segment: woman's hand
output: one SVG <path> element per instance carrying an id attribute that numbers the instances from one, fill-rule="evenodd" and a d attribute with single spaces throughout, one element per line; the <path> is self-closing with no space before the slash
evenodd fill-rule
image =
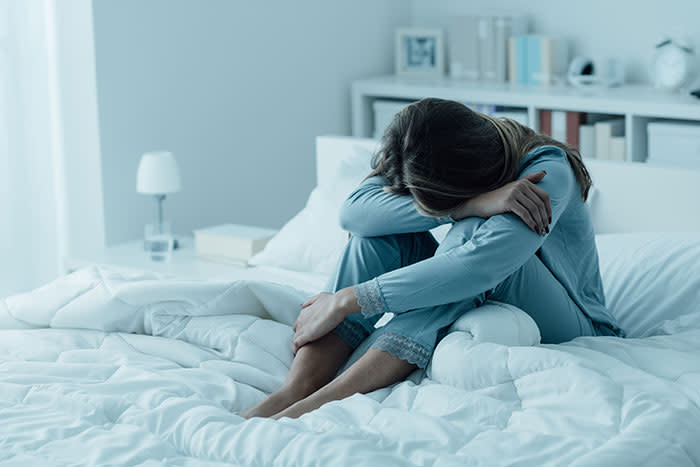
<path id="1" fill-rule="evenodd" d="M 293 339 L 294 353 L 305 344 L 316 340 L 324 336 L 334 329 L 349 314 L 360 311 L 353 287 L 348 287 L 335 293 L 322 292 L 310 298 L 302 305 L 302 309 L 293 327 L 295 334 Z"/>
<path id="2" fill-rule="evenodd" d="M 522 178 L 507 184 L 502 187 L 492 191 L 484 193 L 464 203 L 452 216 L 456 221 L 467 217 L 474 216 L 486 218 L 496 215 L 509 212 L 515 214 L 532 230 L 542 235 L 549 232 L 549 225 L 551 221 L 551 206 L 549 195 L 543 190 L 535 185 L 545 177 L 546 171 L 535 172 Z"/>

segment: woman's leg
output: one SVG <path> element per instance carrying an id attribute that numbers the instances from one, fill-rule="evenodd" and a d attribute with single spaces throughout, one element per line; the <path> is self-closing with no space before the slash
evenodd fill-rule
<path id="1" fill-rule="evenodd" d="M 345 371 L 322 388 L 277 414 L 273 418 L 278 419 L 284 417 L 296 418 L 308 412 L 316 409 L 328 402 L 345 398 L 357 393 L 367 393 L 390 385 L 404 379 L 418 367 L 387 352 L 372 347 L 359 359 Z"/>
<path id="2" fill-rule="evenodd" d="M 269 417 L 277 413 L 311 394 L 331 380 L 352 352 L 352 348 L 341 338 L 335 334 L 331 333 L 322 338 L 300 348 L 295 356 L 288 374 L 282 387 L 255 406 L 240 415 L 245 418 L 260 417 Z"/>
<path id="3" fill-rule="evenodd" d="M 540 331 L 542 343 L 551 344 L 566 342 L 581 336 L 592 336 L 596 335 L 592 322 L 571 298 L 563 286 L 542 262 L 538 256 L 533 255 L 524 265 L 495 288 L 488 298 L 494 300 L 514 305 L 526 312 L 533 318 Z"/>
<path id="4" fill-rule="evenodd" d="M 489 298 L 518 306 L 532 316 L 539 327 L 543 343 L 553 343 L 566 341 L 582 335 L 595 335 L 591 322 L 574 303 L 561 285 L 536 255 L 493 290 Z M 419 366 L 379 348 L 369 348 L 365 354 L 330 383 L 279 413 L 274 418 L 296 417 L 315 409 L 328 402 L 341 399 L 356 393 L 367 393 L 404 379 Z M 400 338 L 405 338 L 411 352 L 422 345 L 432 353 L 433 348 L 444 335 L 450 324 L 462 314 L 480 305 L 485 299 L 487 294 L 483 293 L 463 301 L 409 312 L 396 317 L 385 326 L 398 332 Z M 483 221 L 470 219 L 456 224 L 440 245 L 438 253 L 463 244 Z M 388 333 L 380 334 L 375 346 Z M 418 359 L 424 353 L 420 350 L 415 355 Z M 420 321 L 418 326 L 410 321 Z"/>
<path id="5" fill-rule="evenodd" d="M 334 331 L 323 338 L 304 346 L 297 352 L 288 375 L 282 387 L 260 403 L 242 414 L 246 418 L 257 416 L 270 416 L 311 394 L 331 381 L 348 358 L 354 348 L 371 333 L 379 317 L 369 320 L 358 314 L 347 318 Z M 335 272 L 324 290 L 331 292 L 371 279 L 383 273 L 421 260 L 433 255 L 438 244 L 429 232 L 374 237 L 351 237 L 346 245 Z"/>
<path id="6" fill-rule="evenodd" d="M 356 393 L 367 393 L 402 380 L 419 367 L 424 368 L 428 363 L 434 347 L 446 328 L 463 313 L 479 305 L 484 299 L 484 294 L 462 302 L 421 309 L 395 316 L 383 327 L 368 339 L 364 338 L 359 352 L 365 351 L 358 360 L 351 364 L 337 377 L 322 388 L 277 414 L 274 418 L 289 417 L 295 418 L 328 402 L 341 399 Z M 462 228 L 452 228 L 441 244 L 430 243 L 430 253 L 421 259 L 462 244 L 465 233 L 464 226 L 474 230 L 480 224 L 471 220 L 462 224 Z"/>
<path id="7" fill-rule="evenodd" d="M 542 262 L 537 255 L 533 255 L 527 262 L 497 286 L 485 294 L 485 298 L 515 305 L 530 315 L 539 327 L 543 343 L 559 343 L 568 341 L 580 336 L 596 335 L 591 321 L 573 301 L 564 287 Z M 469 240 L 485 220 L 478 218 L 468 218 L 454 224 L 436 252 L 438 254 L 462 245 Z"/>

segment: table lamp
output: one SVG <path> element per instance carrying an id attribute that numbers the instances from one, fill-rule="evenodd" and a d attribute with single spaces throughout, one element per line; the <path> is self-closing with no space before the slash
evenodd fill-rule
<path id="1" fill-rule="evenodd" d="M 174 241 L 163 220 L 163 202 L 168 194 L 178 192 L 181 187 L 178 165 L 172 153 L 164 151 L 148 152 L 143 154 L 140 161 L 137 174 L 137 192 L 153 196 L 156 203 L 155 216 L 151 234 L 155 237 L 170 237 L 170 242 L 168 250 L 172 250 Z M 153 252 L 155 244 L 146 238 L 146 247 Z M 148 225 L 145 236 L 149 236 Z"/>

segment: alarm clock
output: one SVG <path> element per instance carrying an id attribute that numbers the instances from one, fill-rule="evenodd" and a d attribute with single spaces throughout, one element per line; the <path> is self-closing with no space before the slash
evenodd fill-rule
<path id="1" fill-rule="evenodd" d="M 652 81 L 657 88 L 668 90 L 676 90 L 688 82 L 693 72 L 693 64 L 694 54 L 692 49 L 687 42 L 666 37 L 656 43 L 651 63 L 650 70 Z"/>

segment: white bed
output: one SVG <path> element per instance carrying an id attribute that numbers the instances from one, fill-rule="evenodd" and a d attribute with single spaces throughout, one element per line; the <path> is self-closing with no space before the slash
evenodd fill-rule
<path id="1" fill-rule="evenodd" d="M 370 394 L 333 402 L 297 420 L 242 420 L 237 414 L 280 385 L 291 361 L 291 325 L 301 300 L 324 285 L 330 262 L 311 253 L 334 251 L 342 240 L 333 230 L 332 239 L 301 255 L 291 254 L 282 238 L 259 260 L 259 265 L 238 282 L 202 282 L 165 280 L 143 273 L 88 267 L 29 294 L 0 300 L 0 459 L 2 465 L 377 465 L 523 465 L 700 465 L 700 238 L 699 173 L 588 161 L 598 191 L 592 207 L 597 230 L 602 272 L 609 307 L 628 331 L 631 338 L 580 338 L 563 345 L 537 345 L 538 334 L 520 311 L 495 305 L 461 319 L 439 346 L 427 374 Z M 323 136 L 317 140 L 318 184 L 346 188 L 334 178 L 348 170 L 347 157 L 367 157 L 375 141 Z M 296 267 L 305 262 L 307 272 L 280 270 L 280 263 Z M 314 205 L 329 201 L 321 190 Z M 300 223 L 317 222 L 309 211 Z"/>

